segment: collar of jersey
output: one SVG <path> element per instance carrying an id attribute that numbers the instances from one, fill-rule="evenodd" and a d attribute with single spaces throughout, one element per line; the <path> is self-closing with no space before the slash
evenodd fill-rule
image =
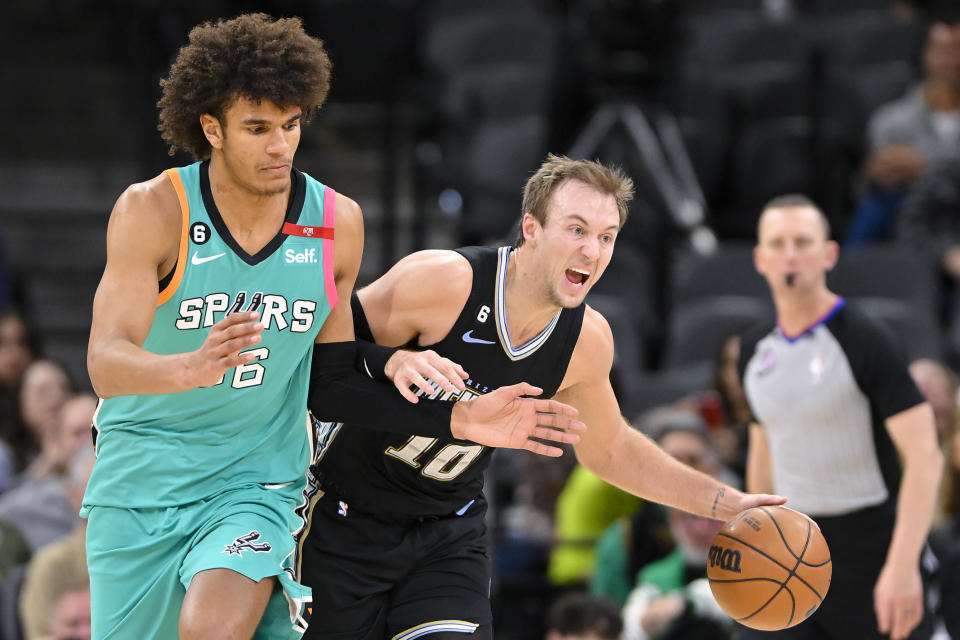
<path id="1" fill-rule="evenodd" d="M 839 297 L 834 305 L 824 316 L 817 320 L 810 326 L 793 336 L 787 335 L 783 330 L 778 320 L 776 329 L 780 336 L 785 339 L 788 343 L 793 343 L 808 335 L 812 335 L 818 326 L 825 325 L 845 304 L 845 298 Z"/>
<path id="2" fill-rule="evenodd" d="M 506 307 L 504 298 L 506 278 L 511 247 L 507 246 L 498 248 L 498 262 L 495 286 L 495 323 L 500 342 L 507 356 L 514 361 L 524 358 L 535 352 L 540 346 L 548 340 L 559 319 L 562 309 L 556 313 L 549 324 L 538 334 L 528 342 L 516 348 L 513 348 L 506 317 Z"/>

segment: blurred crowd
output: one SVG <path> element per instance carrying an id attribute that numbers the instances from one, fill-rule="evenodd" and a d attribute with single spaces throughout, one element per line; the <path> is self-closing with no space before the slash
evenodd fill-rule
<path id="1" fill-rule="evenodd" d="M 712 599 L 706 579 L 707 551 L 720 523 L 645 502 L 604 483 L 578 464 L 571 450 L 558 461 L 511 451 L 498 451 L 487 477 L 495 581 L 493 594 L 497 636 L 506 640 L 645 640 L 722 639 L 731 636 L 730 621 Z M 0 272 L 0 640 L 81 640 L 89 638 L 89 592 L 84 555 L 84 521 L 76 514 L 94 460 L 91 427 L 97 402 L 86 381 L 72 380 L 67 367 L 46 355 L 29 313 L 29 292 L 19 293 L 16 279 Z M 960 260 L 960 12 L 936 13 L 922 2 L 890 2 L 890 19 L 923 24 L 915 75 L 901 94 L 876 106 L 860 124 L 865 133 L 852 187 L 852 208 L 835 218 L 843 223 L 833 230 L 843 252 L 874 243 L 922 255 L 937 293 L 935 312 L 939 330 L 958 334 L 951 344 L 960 348 L 959 304 Z M 739 339 L 735 332 L 712 355 L 712 381 L 707 386 L 629 418 L 632 424 L 683 463 L 743 487 L 750 413 L 737 370 Z M 928 541 L 934 582 L 927 605 L 938 615 L 938 639 L 960 638 L 960 609 L 945 604 L 960 602 L 960 438 L 957 369 L 960 353 L 945 350 L 940 358 L 915 358 L 909 370 L 934 410 L 948 468 L 943 479 L 937 524 Z M 801 2 L 764 2 L 767 11 L 780 20 Z M 638 233 L 624 233 L 624 241 L 645 244 Z M 632 226 L 644 231 L 650 226 L 637 214 Z M 492 234 L 476 231 L 464 239 L 485 239 Z M 571 142 L 561 134 L 552 134 L 555 144 Z M 617 385 L 622 397 L 633 393 L 629 386 Z M 554 119 L 553 129 L 563 130 L 562 119 Z M 720 201 L 725 190 L 708 192 Z M 517 189 L 524 176 L 511 175 Z M 758 210 L 744 212 L 755 220 Z"/>

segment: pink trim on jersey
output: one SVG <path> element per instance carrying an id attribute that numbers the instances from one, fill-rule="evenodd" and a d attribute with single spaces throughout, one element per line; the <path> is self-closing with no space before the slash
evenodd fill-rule
<path id="1" fill-rule="evenodd" d="M 326 291 L 331 310 L 337 305 L 338 301 L 334 268 L 334 239 L 323 238 L 323 265 Z M 335 225 L 335 201 L 336 193 L 330 186 L 325 186 L 324 192 L 323 215 L 323 226 L 332 230 Z"/>

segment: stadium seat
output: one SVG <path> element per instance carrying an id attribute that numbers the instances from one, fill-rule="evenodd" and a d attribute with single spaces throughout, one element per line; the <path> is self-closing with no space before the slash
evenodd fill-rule
<path id="1" fill-rule="evenodd" d="M 690 365 L 667 370 L 644 373 L 629 384 L 622 385 L 620 401 L 621 411 L 629 419 L 634 419 L 650 409 L 669 404 L 688 396 L 708 389 L 712 386 L 714 366 L 712 362 L 702 361 Z"/>
<path id="2" fill-rule="evenodd" d="M 816 130 L 813 120 L 807 117 L 781 117 L 748 124 L 743 128 L 733 151 L 733 184 L 734 192 L 731 203 L 715 217 L 715 225 L 721 238 L 749 238 L 754 236 L 757 217 L 763 205 L 772 198 L 788 193 L 816 194 L 818 183 L 817 172 L 822 169 L 813 162 L 817 149 Z"/>
<path id="3" fill-rule="evenodd" d="M 702 362 L 714 362 L 724 339 L 733 334 L 739 334 L 753 326 L 766 322 L 773 323 L 775 315 L 771 302 L 752 297 L 728 295 L 719 295 L 694 300 L 674 308 L 667 318 L 666 335 L 661 368 L 668 370 L 680 368 Z"/>
<path id="4" fill-rule="evenodd" d="M 731 295 L 749 297 L 768 302 L 770 295 L 766 282 L 756 271 L 753 260 L 753 242 L 726 242 L 720 244 L 715 252 L 706 256 L 689 252 L 680 254 L 674 262 L 669 304 L 673 307 L 681 306 L 697 300 L 710 297 Z"/>
<path id="5" fill-rule="evenodd" d="M 909 360 L 920 358 L 931 358 L 943 362 L 944 353 L 943 340 L 940 328 L 933 314 L 926 311 L 907 301 L 889 298 L 875 297 L 850 298 L 850 303 L 863 311 L 868 315 L 885 323 L 895 336 L 899 338 Z"/>
<path id="6" fill-rule="evenodd" d="M 642 333 L 641 321 L 634 312 L 630 303 L 622 297 L 602 294 L 591 293 L 586 302 L 607 320 L 613 334 L 614 344 L 614 366 L 623 381 L 635 379 L 646 366 L 647 355 L 644 343 L 641 339 Z"/>
<path id="7" fill-rule="evenodd" d="M 842 250 L 837 264 L 827 277 L 828 286 L 840 295 L 852 298 L 889 298 L 904 301 L 924 312 L 934 314 L 937 307 L 937 274 L 933 271 L 929 262 L 919 255 L 904 250 L 900 247 L 890 244 L 878 244 L 859 247 L 846 251 Z"/>
<path id="8" fill-rule="evenodd" d="M 860 69 L 890 62 L 902 62 L 913 63 L 918 54 L 923 32 L 919 22 L 897 20 L 887 11 L 854 11 L 848 13 L 823 17 L 819 22 L 817 30 L 817 45 L 824 55 L 827 66 L 834 68 Z"/>
<path id="9" fill-rule="evenodd" d="M 548 121 L 545 117 L 532 115 L 480 123 L 471 133 L 462 154 L 462 170 L 453 186 L 461 191 L 464 201 L 464 214 L 460 221 L 459 231 L 464 242 L 486 242 L 493 238 L 502 239 L 520 217 L 524 176 L 530 176 L 545 158 Z"/>

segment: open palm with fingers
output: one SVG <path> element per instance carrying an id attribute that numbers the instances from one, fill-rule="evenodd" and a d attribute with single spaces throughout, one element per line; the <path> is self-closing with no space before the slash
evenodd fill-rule
<path id="1" fill-rule="evenodd" d="M 578 412 L 574 407 L 552 400 L 523 397 L 539 395 L 543 390 L 526 383 L 502 387 L 468 402 L 458 402 L 454 408 L 451 420 L 451 430 L 455 438 L 472 441 L 486 446 L 523 449 L 542 455 L 556 457 L 562 455 L 563 449 L 540 442 L 533 438 L 559 443 L 576 444 L 580 439 L 578 432 L 585 431 L 586 425 L 575 418 Z"/>

